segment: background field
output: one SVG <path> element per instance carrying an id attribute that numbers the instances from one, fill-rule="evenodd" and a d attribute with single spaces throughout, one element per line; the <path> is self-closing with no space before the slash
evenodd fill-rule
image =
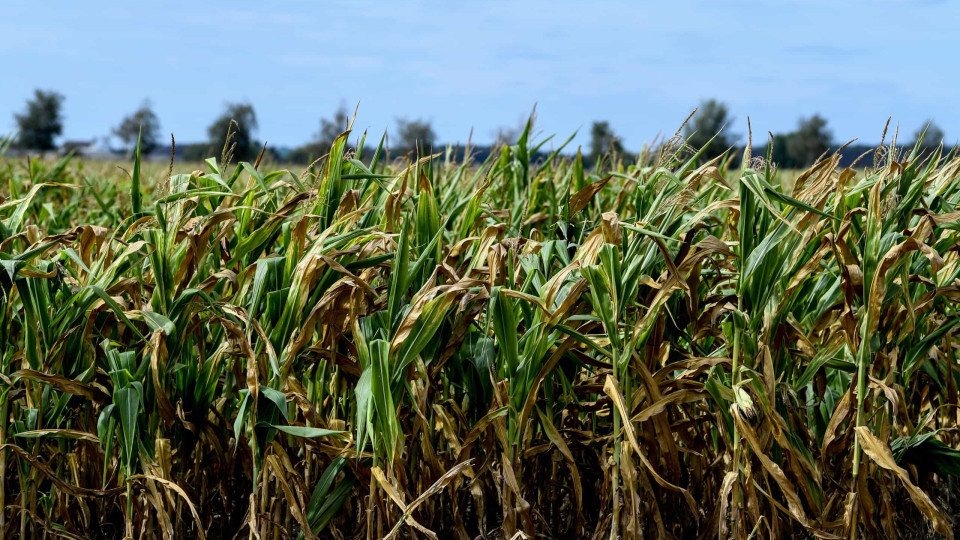
<path id="1" fill-rule="evenodd" d="M 856 170 L 838 167 L 840 156 L 828 155 L 807 171 L 777 172 L 762 158 L 732 168 L 726 153 L 709 160 L 673 139 L 635 160 L 607 154 L 586 168 L 580 158 L 558 155 L 531 160 L 542 140 L 528 140 L 529 127 L 485 162 L 454 160 L 449 153 L 387 163 L 378 148 L 343 134 L 313 169 L 295 172 L 220 158 L 197 164 L 129 163 L 11 159 L 0 161 L 0 286 L 0 538 L 218 538 L 549 538 L 953 537 L 960 466 L 958 341 L 960 158 L 883 146 Z"/>

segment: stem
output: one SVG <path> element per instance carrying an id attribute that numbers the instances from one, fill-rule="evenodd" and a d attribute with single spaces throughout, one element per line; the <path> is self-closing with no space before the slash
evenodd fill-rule
<path id="1" fill-rule="evenodd" d="M 257 513 L 257 486 L 259 474 L 259 466 L 254 462 L 253 469 L 253 487 L 250 496 L 250 509 L 252 521 L 250 525 L 251 533 L 251 538 L 260 533 L 255 529 L 259 528 L 259 517 Z"/>
<path id="2" fill-rule="evenodd" d="M 5 517 L 5 510 L 6 506 L 5 501 L 6 473 L 6 462 L 7 450 L 0 450 L 0 535 L 5 531 L 6 522 Z M 4 446 L 6 437 L 8 418 L 8 407 L 7 392 L 5 391 L 2 398 L 2 403 L 0 403 L 0 446 Z"/>
<path id="3" fill-rule="evenodd" d="M 867 375 L 868 362 L 870 355 L 869 351 L 870 347 L 869 341 L 865 337 L 865 329 L 869 328 L 869 314 L 868 314 L 861 329 L 861 341 L 857 361 L 858 366 L 857 377 L 857 403 L 856 426 L 860 427 L 864 425 L 864 405 L 867 386 Z M 853 464 L 853 479 L 858 479 L 861 457 L 861 447 L 858 435 L 855 435 L 855 442 Z"/>
<path id="4" fill-rule="evenodd" d="M 25 483 L 21 478 L 21 485 L 20 504 L 21 508 L 20 531 L 20 538 L 29 538 L 26 534 L 27 525 L 28 507 L 27 500 L 32 473 L 28 473 Z"/>
<path id="5" fill-rule="evenodd" d="M 611 408 L 613 413 L 614 453 L 614 464 L 612 473 L 611 490 L 613 508 L 610 540 L 616 540 L 618 537 L 619 523 L 619 515 L 620 507 L 618 494 L 619 488 L 619 472 L 622 448 L 621 421 L 618 409 L 614 403 Z M 615 380 L 620 381 L 620 368 L 619 370 L 620 356 L 617 350 L 613 350 L 613 375 Z"/>
<path id="6" fill-rule="evenodd" d="M 375 478 L 372 474 L 370 478 L 368 502 L 366 512 L 366 540 L 373 540 L 373 522 L 375 507 Z"/>
<path id="7" fill-rule="evenodd" d="M 250 538 L 256 537 L 260 532 L 256 530 L 259 526 L 259 521 L 257 513 L 257 506 L 258 484 L 260 469 L 259 457 L 257 449 L 255 426 L 256 407 L 251 410 L 249 422 L 250 424 L 250 439 L 249 443 L 252 454 L 252 484 L 250 498 L 250 511 L 251 515 L 250 532 Z"/>
<path id="8" fill-rule="evenodd" d="M 735 389 L 740 380 L 739 370 L 740 364 L 739 360 L 740 354 L 742 330 L 738 319 L 734 317 L 734 334 L 732 358 L 732 374 L 731 372 L 732 388 Z M 739 447 L 739 437 L 736 422 L 733 423 L 733 446 L 735 457 Z M 739 476 L 739 468 L 737 463 L 734 470 Z"/>
<path id="9" fill-rule="evenodd" d="M 134 538 L 133 533 L 133 510 L 132 489 L 132 485 L 128 478 L 126 485 L 126 523 L 125 527 L 126 531 L 126 537 L 131 539 Z"/>
<path id="10" fill-rule="evenodd" d="M 741 507 L 741 493 L 739 487 L 739 470 L 740 454 L 739 435 L 735 419 L 732 430 L 733 444 L 733 470 L 736 476 L 735 487 L 733 495 L 735 503 L 731 511 L 731 521 L 732 519 L 735 535 L 739 528 L 739 520 L 740 512 L 736 509 Z M 733 323 L 734 327 L 732 359 L 731 387 L 735 393 L 736 388 L 740 381 L 740 360 L 742 333 L 741 320 L 739 317 L 733 317 Z M 738 312 L 741 307 L 738 301 Z M 723 519 L 727 519 L 724 515 Z"/>
<path id="11" fill-rule="evenodd" d="M 871 188 L 867 214 L 867 223 L 863 253 L 862 271 L 863 291 L 863 303 L 860 309 L 861 317 L 859 333 L 859 347 L 857 353 L 857 404 L 856 427 L 864 426 L 864 406 L 867 390 L 868 368 L 873 359 L 870 340 L 870 330 L 872 326 L 872 318 L 870 304 L 872 283 L 876 276 L 878 260 L 879 244 L 882 231 L 880 215 L 880 199 L 881 183 Z M 861 449 L 859 435 L 855 434 L 853 465 L 852 475 L 854 482 L 851 490 L 859 490 L 857 479 L 860 473 Z M 903 283 L 903 287 L 908 287 L 908 283 Z"/>

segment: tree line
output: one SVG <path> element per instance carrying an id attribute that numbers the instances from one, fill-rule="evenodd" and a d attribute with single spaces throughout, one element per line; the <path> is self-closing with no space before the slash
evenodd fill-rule
<path id="1" fill-rule="evenodd" d="M 257 116 L 252 104 L 246 102 L 226 103 L 223 112 L 213 120 L 207 129 L 207 142 L 176 145 L 178 157 L 188 160 L 200 160 L 213 155 L 219 155 L 224 148 L 229 136 L 229 151 L 235 160 L 254 160 L 265 145 L 255 135 L 258 128 Z M 64 121 L 62 109 L 65 98 L 58 92 L 37 89 L 27 102 L 23 111 L 14 115 L 19 134 L 13 146 L 20 149 L 46 152 L 59 149 L 55 141 L 62 134 Z M 111 130 L 111 134 L 119 143 L 118 153 L 131 153 L 139 142 L 142 154 L 150 154 L 166 145 L 158 115 L 154 112 L 149 100 L 145 100 L 138 109 L 126 116 Z M 308 163 L 326 154 L 337 137 L 347 129 L 350 118 L 345 104 L 341 104 L 330 118 L 321 118 L 318 130 L 309 142 L 281 155 L 274 154 L 272 158 L 301 163 Z M 395 140 L 389 142 L 391 150 L 401 155 L 422 150 L 427 151 L 436 144 L 436 134 L 430 122 L 422 119 L 398 118 L 396 122 Z"/>
<path id="2" fill-rule="evenodd" d="M 752 151 L 754 155 L 766 156 L 768 152 L 773 163 L 782 168 L 804 168 L 813 164 L 826 153 L 836 148 L 837 144 L 825 118 L 818 114 L 799 118 L 796 128 L 789 132 L 772 134 L 772 139 L 758 147 L 755 143 Z M 738 145 L 739 136 L 730 132 L 729 127 L 735 119 L 730 113 L 727 105 L 713 98 L 701 102 L 695 111 L 682 128 L 683 139 L 691 152 L 702 149 L 701 158 L 709 160 Z M 594 160 L 609 152 L 625 154 L 622 144 L 607 121 L 597 121 L 592 124 L 589 156 Z M 944 141 L 945 135 L 942 129 L 929 119 L 924 125 L 917 129 L 907 143 L 910 147 L 919 144 L 922 152 L 929 153 Z"/>
<path id="3" fill-rule="evenodd" d="M 188 160 L 200 160 L 211 155 L 220 155 L 229 135 L 231 156 L 238 160 L 254 160 L 264 146 L 255 136 L 258 125 L 257 116 L 251 103 L 227 103 L 221 114 L 207 127 L 207 142 L 177 146 L 178 157 Z M 827 121 L 817 113 L 800 119 L 794 131 L 774 134 L 766 146 L 753 148 L 754 155 L 768 155 L 778 167 L 797 168 L 808 166 L 837 145 Z M 23 112 L 14 115 L 18 130 L 17 147 L 27 150 L 50 151 L 57 149 L 56 141 L 63 131 L 63 95 L 57 92 L 37 89 L 25 105 Z M 727 128 L 735 121 L 726 104 L 710 98 L 702 102 L 682 128 L 683 138 L 689 149 L 703 149 L 701 155 L 704 160 L 709 160 L 738 145 L 739 137 Z M 150 154 L 165 145 L 160 122 L 149 101 L 144 101 L 139 108 L 122 119 L 110 132 L 119 142 L 118 152 L 132 152 L 139 140 L 142 154 Z M 274 159 L 298 163 L 309 163 L 327 153 L 335 140 L 348 126 L 351 116 L 345 104 L 341 104 L 329 118 L 320 118 L 318 129 L 309 142 L 280 155 L 274 150 L 268 150 Z M 436 133 L 427 119 L 397 119 L 395 140 L 388 140 L 392 153 L 401 155 L 430 150 L 436 143 Z M 584 157 L 591 163 L 609 153 L 629 156 L 621 140 L 608 121 L 596 121 L 591 124 L 589 145 Z M 919 143 L 924 151 L 930 151 L 944 141 L 944 132 L 931 120 L 913 134 L 910 145 Z M 523 121 L 518 128 L 501 128 L 494 133 L 495 141 L 490 150 L 516 141 L 522 130 Z"/>

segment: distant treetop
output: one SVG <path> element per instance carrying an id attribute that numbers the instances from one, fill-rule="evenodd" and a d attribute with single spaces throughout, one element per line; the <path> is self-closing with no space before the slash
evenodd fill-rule
<path id="1" fill-rule="evenodd" d="M 701 102 L 693 116 L 684 128 L 684 136 L 691 147 L 697 151 L 704 149 L 702 156 L 704 160 L 709 160 L 718 156 L 734 144 L 735 138 L 728 130 L 727 126 L 735 120 L 729 113 L 727 105 L 714 99 L 709 99 Z"/>
<path id="2" fill-rule="evenodd" d="M 603 155 L 609 152 L 619 154 L 623 154 L 623 146 L 621 141 L 607 121 L 594 121 L 591 127 L 591 138 L 589 156 L 591 160 L 597 160 Z"/>
<path id="3" fill-rule="evenodd" d="M 47 91 L 36 89 L 33 98 L 27 102 L 25 111 L 21 114 L 16 114 L 15 118 L 19 132 L 18 146 L 27 149 L 46 151 L 56 149 L 55 139 L 62 134 L 63 127 L 62 106 L 64 96 L 54 91 Z"/>
<path id="4" fill-rule="evenodd" d="M 130 152 L 134 151 L 139 137 L 141 143 L 141 150 L 142 154 L 148 154 L 155 150 L 160 144 L 160 125 L 158 117 L 153 111 L 149 100 L 144 100 L 138 109 L 123 119 L 119 125 L 113 128 L 112 132 L 121 142 L 125 151 Z"/>
<path id="5" fill-rule="evenodd" d="M 249 103 L 228 103 L 224 111 L 208 128 L 208 135 L 213 151 L 218 152 L 224 148 L 228 132 L 232 134 L 229 147 L 225 150 L 233 149 L 232 156 L 235 161 L 250 161 L 255 159 L 261 147 L 252 135 L 258 126 L 257 119 L 253 106 Z M 231 122 L 237 124 L 231 128 Z"/>
<path id="6" fill-rule="evenodd" d="M 397 143 L 393 145 L 393 149 L 396 153 L 401 154 L 416 152 L 418 148 L 425 152 L 429 152 L 436 142 L 436 135 L 430 122 L 421 119 L 411 120 L 400 118 L 397 121 Z"/>

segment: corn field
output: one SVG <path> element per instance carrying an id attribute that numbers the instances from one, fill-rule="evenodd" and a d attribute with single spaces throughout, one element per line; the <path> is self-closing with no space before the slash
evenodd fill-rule
<path id="1" fill-rule="evenodd" d="M 788 178 L 766 159 L 746 155 L 733 166 L 732 152 L 707 162 L 676 138 L 628 162 L 612 154 L 587 167 L 551 139 L 533 140 L 530 122 L 518 141 L 483 162 L 454 159 L 454 150 L 397 160 L 359 134 L 343 133 L 326 156 L 299 174 L 231 160 L 229 149 L 191 174 L 142 175 L 139 153 L 128 173 L 66 158 L 56 163 L 21 159 L 0 161 L 0 287 L 0 538 L 512 539 L 517 538 L 953 538 L 960 472 L 960 336 L 960 156 L 940 149 L 930 155 L 884 143 L 852 168 L 840 170 L 837 153 Z M 536 162 L 530 157 L 552 145 L 559 148 Z"/>

